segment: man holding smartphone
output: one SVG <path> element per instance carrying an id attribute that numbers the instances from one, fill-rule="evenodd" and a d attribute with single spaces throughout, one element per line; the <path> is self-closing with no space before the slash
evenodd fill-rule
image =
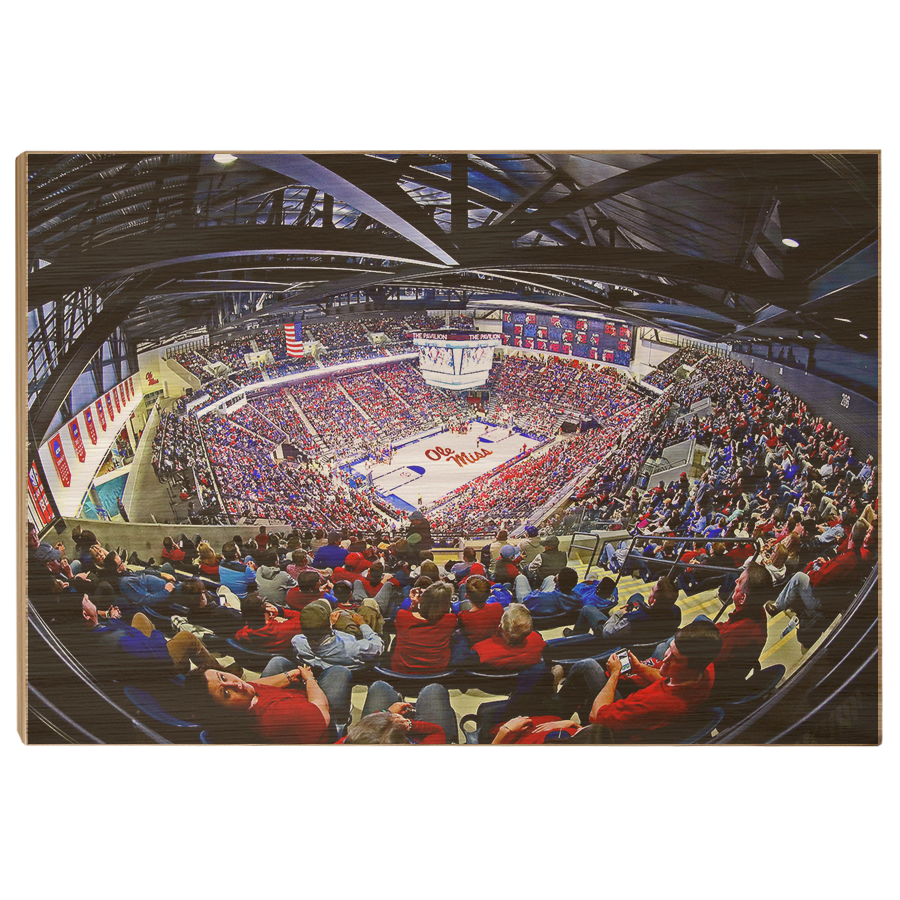
<path id="1" fill-rule="evenodd" d="M 617 692 L 618 681 L 623 673 L 623 661 L 616 652 L 607 659 L 605 671 L 596 660 L 586 659 L 575 663 L 556 697 L 559 708 L 568 712 L 576 710 L 582 723 L 603 724 L 612 730 L 618 742 L 639 741 L 647 739 L 650 733 L 676 724 L 682 719 L 702 706 L 710 696 L 715 675 L 711 666 L 720 651 L 722 640 L 715 625 L 707 621 L 695 621 L 678 630 L 659 669 L 643 665 L 630 651 L 626 651 L 631 675 L 643 682 L 642 686 L 626 698 Z"/>

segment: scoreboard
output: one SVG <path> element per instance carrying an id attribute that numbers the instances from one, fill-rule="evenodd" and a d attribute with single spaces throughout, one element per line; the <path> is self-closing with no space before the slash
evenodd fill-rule
<path id="1" fill-rule="evenodd" d="M 426 384 L 452 390 L 464 390 L 481 387 L 485 384 L 493 361 L 494 348 L 501 343 L 500 335 L 469 333 L 440 334 L 436 333 L 417 333 L 410 336 L 418 350 L 420 371 Z"/>
<path id="2" fill-rule="evenodd" d="M 504 346 L 539 350 L 561 355 L 568 355 L 627 367 L 631 365 L 633 346 L 633 327 L 625 322 L 556 314 L 507 311 L 503 313 L 502 342 Z"/>

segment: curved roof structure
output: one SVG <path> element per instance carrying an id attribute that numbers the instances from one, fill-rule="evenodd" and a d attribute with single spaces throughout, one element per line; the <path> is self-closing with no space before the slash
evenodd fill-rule
<path id="1" fill-rule="evenodd" d="M 53 344 L 45 374 L 28 385 L 33 433 L 42 435 L 72 384 L 107 337 L 120 327 L 137 347 L 201 326 L 218 327 L 239 313 L 242 320 L 284 318 L 303 306 L 358 291 L 377 297 L 388 291 L 451 291 L 467 306 L 512 299 L 600 313 L 706 340 L 855 343 L 861 333 L 877 338 L 879 156 L 875 153 L 511 153 L 242 154 L 221 161 L 212 154 L 77 154 L 28 156 L 28 241 L 30 337 Z M 250 293 L 255 299 L 249 307 L 235 300 Z"/>

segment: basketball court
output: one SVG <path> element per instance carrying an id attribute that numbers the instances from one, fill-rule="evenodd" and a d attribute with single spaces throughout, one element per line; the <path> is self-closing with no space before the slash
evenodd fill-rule
<path id="1" fill-rule="evenodd" d="M 525 446 L 532 448 L 540 445 L 540 441 L 504 427 L 493 426 L 476 423 L 467 434 L 457 434 L 447 430 L 415 441 L 396 450 L 391 463 L 377 463 L 372 467 L 368 459 L 357 462 L 351 468 L 355 474 L 365 476 L 371 471 L 373 484 L 376 490 L 414 508 L 418 507 L 420 498 L 422 505 L 429 506 L 449 492 L 515 457 Z"/>

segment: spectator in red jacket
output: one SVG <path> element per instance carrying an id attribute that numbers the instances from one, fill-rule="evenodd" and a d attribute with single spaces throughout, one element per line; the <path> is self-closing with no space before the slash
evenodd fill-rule
<path id="1" fill-rule="evenodd" d="M 175 544 L 173 540 L 170 536 L 166 536 L 163 541 L 163 548 L 161 556 L 164 561 L 174 564 L 182 562 L 185 558 L 185 553 L 179 546 Z"/>
<path id="2" fill-rule="evenodd" d="M 302 632 L 299 611 L 286 608 L 280 609 L 273 604 L 260 599 L 256 593 L 251 593 L 241 601 L 241 610 L 245 624 L 235 635 L 236 640 L 250 644 L 259 649 L 275 651 L 292 650 L 291 639 Z"/>
<path id="3" fill-rule="evenodd" d="M 425 674 L 438 672 L 447 668 L 450 660 L 450 639 L 457 626 L 457 617 L 450 612 L 452 590 L 448 584 L 440 582 L 427 587 L 420 595 L 415 589 L 410 593 L 411 609 L 398 609 L 395 621 L 397 635 L 391 665 L 395 671 L 412 674 Z"/>

